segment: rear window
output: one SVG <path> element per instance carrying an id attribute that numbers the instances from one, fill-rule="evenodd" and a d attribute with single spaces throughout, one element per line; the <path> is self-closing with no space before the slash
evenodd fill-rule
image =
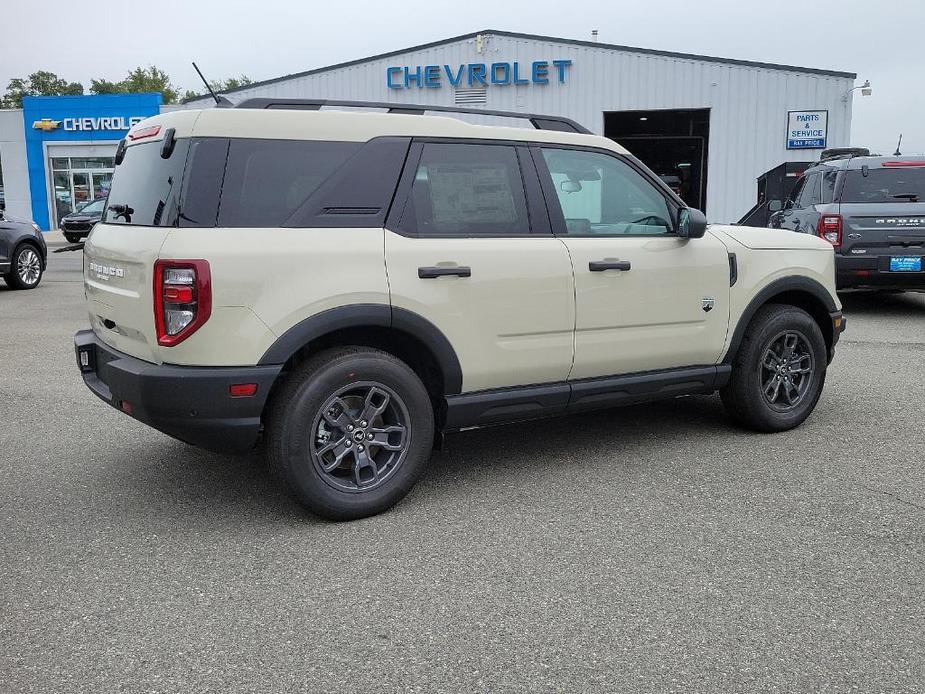
<path id="1" fill-rule="evenodd" d="M 189 140 L 177 140 L 171 156 L 166 160 L 161 157 L 162 142 L 158 141 L 127 147 L 123 161 L 115 168 L 104 218 L 105 223 L 147 226 L 175 226 L 178 218 L 180 191 Z"/>
<path id="2" fill-rule="evenodd" d="M 230 144 L 219 210 L 218 227 L 280 227 L 300 206 L 304 201 L 360 148 L 360 143 L 250 139 L 233 139 Z"/>
<path id="3" fill-rule="evenodd" d="M 907 168 L 869 168 L 865 177 L 861 170 L 851 170 L 846 172 L 841 197 L 842 203 L 887 203 L 910 202 L 925 202 L 925 167 L 911 167 Z"/>

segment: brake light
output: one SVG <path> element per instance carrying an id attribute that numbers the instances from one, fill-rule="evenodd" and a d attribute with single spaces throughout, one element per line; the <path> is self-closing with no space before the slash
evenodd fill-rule
<path id="1" fill-rule="evenodd" d="M 822 215 L 817 230 L 818 236 L 831 243 L 833 247 L 840 247 L 842 243 L 842 227 L 843 223 L 842 216 L 838 214 L 832 215 Z"/>
<path id="2" fill-rule="evenodd" d="M 128 138 L 133 141 L 150 137 L 153 137 L 159 134 L 160 130 L 160 125 L 155 125 L 153 126 L 148 126 L 129 133 Z"/>
<path id="3" fill-rule="evenodd" d="M 162 346 L 172 346 L 180 343 L 192 334 L 207 321 L 211 314 L 212 295 L 210 269 L 207 260 L 157 260 L 154 267 L 154 306 L 156 331 L 158 344 Z"/>
<path id="4" fill-rule="evenodd" d="M 925 167 L 925 161 L 921 160 L 902 160 L 900 161 L 888 161 L 882 162 L 881 166 L 886 168 L 903 167 Z"/>

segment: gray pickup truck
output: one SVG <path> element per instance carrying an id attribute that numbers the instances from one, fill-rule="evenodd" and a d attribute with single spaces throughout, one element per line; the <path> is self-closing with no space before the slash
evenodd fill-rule
<path id="1" fill-rule="evenodd" d="M 848 156 L 840 158 L 824 160 L 806 170 L 783 205 L 770 219 L 770 226 L 819 236 L 831 242 L 836 252 L 836 276 L 838 289 L 860 288 L 925 291 L 925 156 Z"/>

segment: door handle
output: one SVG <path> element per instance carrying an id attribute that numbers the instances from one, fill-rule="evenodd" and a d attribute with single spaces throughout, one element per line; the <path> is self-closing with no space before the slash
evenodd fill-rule
<path id="1" fill-rule="evenodd" d="M 602 261 L 589 261 L 589 270 L 593 272 L 600 272 L 608 270 L 628 271 L 631 269 L 631 265 L 630 261 L 615 261 L 606 260 Z"/>
<path id="2" fill-rule="evenodd" d="M 422 279 L 435 278 L 446 276 L 471 277 L 471 268 L 467 266 L 431 266 L 429 267 L 418 267 L 418 277 Z"/>

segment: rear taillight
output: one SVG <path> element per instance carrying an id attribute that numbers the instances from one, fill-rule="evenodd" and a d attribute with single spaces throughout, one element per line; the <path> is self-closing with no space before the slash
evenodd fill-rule
<path id="1" fill-rule="evenodd" d="M 172 346 L 182 342 L 206 322 L 210 316 L 212 303 L 210 270 L 208 262 L 204 260 L 157 260 L 154 267 L 154 301 L 155 321 L 158 344 L 162 346 Z"/>
<path id="2" fill-rule="evenodd" d="M 833 247 L 840 247 L 842 243 L 842 224 L 843 226 L 842 216 L 838 214 L 821 215 L 817 231 L 818 236 L 831 243 Z"/>

